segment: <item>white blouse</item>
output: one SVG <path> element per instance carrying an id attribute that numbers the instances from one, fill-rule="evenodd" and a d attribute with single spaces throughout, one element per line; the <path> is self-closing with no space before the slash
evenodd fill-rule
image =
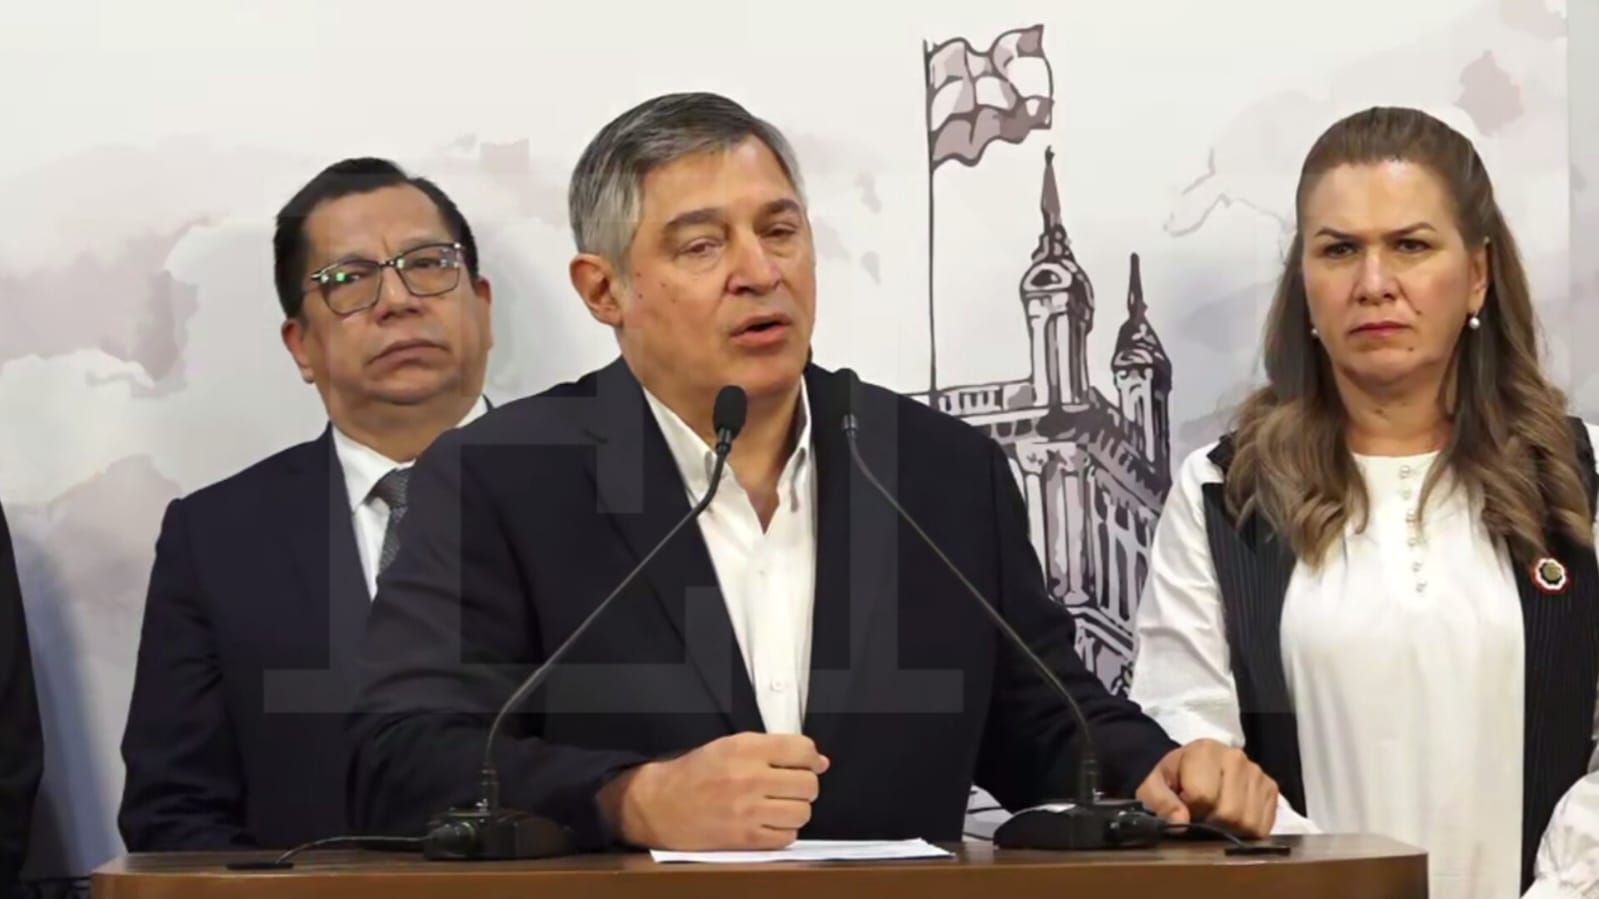
<path id="1" fill-rule="evenodd" d="M 1433 899 L 1508 899 L 1518 893 L 1521 841 L 1524 649 L 1519 593 L 1507 552 L 1491 540 L 1465 493 L 1444 482 L 1435 487 L 1419 523 L 1416 506 L 1435 454 L 1410 457 L 1356 457 L 1371 499 L 1371 518 L 1361 533 L 1353 523 L 1319 569 L 1297 565 L 1285 597 L 1281 637 L 1286 677 L 1298 724 L 1307 818 L 1281 804 L 1275 833 L 1354 832 L 1382 834 L 1426 850 Z M 1148 583 L 1135 617 L 1136 655 L 1130 695 L 1181 744 L 1203 737 L 1242 747 L 1238 694 L 1232 677 L 1220 596 L 1207 542 L 1201 485 L 1222 480 L 1220 471 L 1206 457 L 1214 444 L 1187 457 L 1155 531 Z M 1540 845 L 1531 897 L 1599 897 L 1599 760 L 1597 755 L 1587 776 L 1573 785 L 1558 804 Z M 1590 438 L 1599 446 L 1599 428 L 1589 425 Z"/>

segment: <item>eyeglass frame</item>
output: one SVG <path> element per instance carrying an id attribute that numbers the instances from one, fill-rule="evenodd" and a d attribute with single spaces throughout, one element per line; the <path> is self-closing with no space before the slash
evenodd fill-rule
<path id="1" fill-rule="evenodd" d="M 346 258 L 335 261 L 311 273 L 307 279 L 317 290 L 330 312 L 343 319 L 370 310 L 382 300 L 382 275 L 384 269 L 393 269 L 407 292 L 418 298 L 437 296 L 447 293 L 460 285 L 460 273 L 466 266 L 464 246 L 458 241 L 437 241 L 414 246 L 386 260 L 373 260 L 361 258 Z M 456 280 L 450 287 L 427 293 L 419 293 L 413 289 L 398 263 L 403 257 L 420 250 L 441 247 L 450 248 L 460 255 Z M 375 265 L 377 269 L 376 287 L 373 291 L 371 300 L 359 307 L 343 313 L 334 309 L 328 293 L 329 284 L 324 280 L 330 270 L 353 262 L 360 262 Z"/>

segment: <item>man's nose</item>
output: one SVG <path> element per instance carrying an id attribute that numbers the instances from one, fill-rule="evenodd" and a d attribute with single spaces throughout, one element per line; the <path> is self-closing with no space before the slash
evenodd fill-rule
<path id="1" fill-rule="evenodd" d="M 747 292 L 765 294 L 775 290 L 782 279 L 782 272 L 760 239 L 753 234 L 734 240 L 729 250 L 733 253 L 733 266 L 730 278 L 730 289 L 736 292 Z"/>

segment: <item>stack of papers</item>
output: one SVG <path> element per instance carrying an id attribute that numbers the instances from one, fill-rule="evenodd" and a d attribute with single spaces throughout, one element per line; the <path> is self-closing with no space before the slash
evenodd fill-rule
<path id="1" fill-rule="evenodd" d="M 894 841 L 851 841 L 797 840 L 785 849 L 770 851 L 712 851 L 694 852 L 651 850 L 651 856 L 655 862 L 750 863 L 846 860 L 848 861 L 953 857 L 951 853 L 919 839 Z"/>

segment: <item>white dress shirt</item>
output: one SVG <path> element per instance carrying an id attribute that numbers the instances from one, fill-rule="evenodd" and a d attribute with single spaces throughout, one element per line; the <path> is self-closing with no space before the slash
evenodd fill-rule
<path id="1" fill-rule="evenodd" d="M 802 380 L 796 423 L 800 436 L 777 481 L 779 502 L 767 528 L 763 529 L 750 496 L 739 483 L 731 463 L 725 465 L 717 494 L 696 521 L 710 553 L 732 627 L 746 665 L 766 733 L 801 733 L 808 687 L 815 574 L 816 493 L 808 396 Z M 675 413 L 647 391 L 646 396 L 684 481 L 690 504 L 697 503 L 709 487 L 715 452 Z"/>
<path id="2" fill-rule="evenodd" d="M 342 470 L 351 508 L 357 548 L 370 599 L 376 595 L 376 562 L 380 554 L 390 514 L 387 504 L 371 492 L 379 480 L 393 470 L 410 468 L 414 462 L 397 462 L 353 439 L 334 426 L 332 430 L 335 449 Z M 486 400 L 481 395 L 457 426 L 466 424 L 483 415 L 487 408 Z"/>
<path id="3" fill-rule="evenodd" d="M 1370 521 L 1362 533 L 1353 522 L 1319 569 L 1297 565 L 1283 603 L 1281 641 L 1289 691 L 1297 716 L 1307 816 L 1302 819 L 1282 803 L 1276 833 L 1359 832 L 1382 834 L 1426 850 L 1433 899 L 1510 899 L 1518 893 L 1521 850 L 1524 640 L 1519 594 L 1508 553 L 1485 532 L 1476 503 L 1446 481 L 1434 489 L 1419 527 L 1415 518 L 1422 486 L 1437 454 L 1410 457 L 1356 457 L 1371 501 Z M 1186 458 L 1154 537 L 1150 577 L 1136 617 L 1136 657 L 1130 695 L 1180 743 L 1206 737 L 1239 747 L 1244 741 L 1215 572 L 1208 548 L 1201 485 L 1222 480 L 1205 447 Z M 1557 807 L 1541 842 L 1531 896 L 1599 896 L 1599 773 L 1591 773 L 1571 787 Z"/>

